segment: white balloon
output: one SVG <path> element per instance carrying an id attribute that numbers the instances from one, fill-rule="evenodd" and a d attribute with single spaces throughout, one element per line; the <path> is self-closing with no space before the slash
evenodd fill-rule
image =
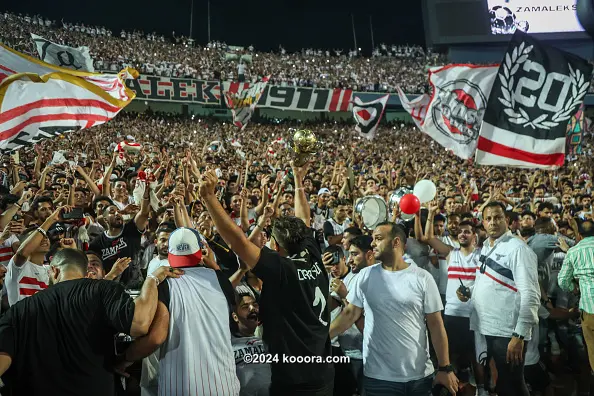
<path id="1" fill-rule="evenodd" d="M 421 204 L 428 202 L 434 199 L 436 195 L 437 191 L 435 184 L 430 180 L 425 179 L 418 182 L 414 187 L 413 193 L 419 200 Z"/>

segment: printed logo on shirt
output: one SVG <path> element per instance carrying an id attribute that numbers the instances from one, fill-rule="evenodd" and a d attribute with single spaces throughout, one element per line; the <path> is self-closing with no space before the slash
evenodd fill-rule
<path id="1" fill-rule="evenodd" d="M 235 350 L 234 353 L 235 363 L 237 364 L 246 362 L 243 356 L 250 355 L 261 355 L 266 352 L 263 345 L 261 344 L 253 346 L 248 346 Z M 249 341 L 252 343 L 259 340 Z"/>
<path id="2" fill-rule="evenodd" d="M 310 269 L 297 269 L 298 277 L 299 281 L 308 280 L 315 280 L 322 272 L 320 268 L 317 263 L 314 263 Z"/>
<path id="3" fill-rule="evenodd" d="M 106 248 L 102 249 L 102 258 L 103 260 L 116 256 L 119 252 L 121 250 L 127 247 L 128 246 L 124 239 L 122 238 L 117 239 L 119 240 L 114 241 L 114 242 L 113 246 Z"/>

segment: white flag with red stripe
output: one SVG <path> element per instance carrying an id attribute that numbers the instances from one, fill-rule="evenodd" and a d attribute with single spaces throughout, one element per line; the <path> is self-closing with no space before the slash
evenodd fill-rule
<path id="1" fill-rule="evenodd" d="M 360 136 L 370 140 L 375 137 L 375 133 L 383 115 L 390 96 L 389 94 L 369 102 L 362 102 L 359 97 L 355 97 L 353 106 L 352 108 L 353 114 L 356 124 L 355 130 L 359 133 Z"/>
<path id="2" fill-rule="evenodd" d="M 253 83 L 223 82 L 223 93 L 226 105 L 232 112 L 234 125 L 243 130 L 247 125 L 252 116 L 255 109 L 268 83 L 269 77 L 264 77 L 261 82 Z"/>
<path id="3" fill-rule="evenodd" d="M 483 115 L 486 108 L 488 98 L 497 73 L 497 67 L 454 64 L 442 67 L 432 68 L 429 73 L 429 82 L 433 89 L 432 96 L 425 94 L 410 101 L 398 87 L 399 96 L 404 109 L 409 113 L 421 131 L 427 134 L 441 145 L 463 159 L 471 158 L 475 152 Z"/>
<path id="4" fill-rule="evenodd" d="M 120 111 L 134 99 L 135 93 L 125 86 L 126 78 L 137 78 L 137 71 L 128 68 L 117 74 L 98 74 L 76 71 L 51 65 L 13 50 L 0 44 L 0 150 L 4 151 L 17 149 L 64 133 L 87 128 L 104 123 L 115 117 Z"/>

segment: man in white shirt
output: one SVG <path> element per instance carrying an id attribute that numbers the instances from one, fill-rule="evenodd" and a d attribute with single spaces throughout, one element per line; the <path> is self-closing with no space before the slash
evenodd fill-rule
<path id="1" fill-rule="evenodd" d="M 213 270 L 211 261 L 202 256 L 203 243 L 202 238 L 196 230 L 183 227 L 173 232 L 170 237 L 168 258 L 172 268 L 184 268 L 184 278 L 179 278 L 180 282 L 159 282 L 159 301 L 156 313 L 147 335 L 136 339 L 127 349 L 119 366 L 120 370 L 128 366 L 133 362 L 148 356 L 159 348 L 159 358 L 158 395 L 163 396 L 224 395 L 239 396 L 240 386 L 236 373 L 233 349 L 231 343 L 230 314 L 235 305 L 235 295 L 229 280 L 219 271 Z"/>
<path id="2" fill-rule="evenodd" d="M 484 376 L 482 367 L 477 363 L 474 344 L 468 340 L 474 340 L 474 334 L 470 327 L 470 315 L 473 307 L 468 301 L 462 302 L 456 295 L 462 291 L 471 290 L 474 285 L 477 271 L 479 267 L 480 248 L 476 248 L 476 231 L 472 221 L 463 221 L 457 226 L 458 230 L 457 240 L 461 247 L 456 248 L 443 242 L 442 238 L 434 236 L 432 227 L 428 227 L 429 234 L 421 238 L 423 242 L 427 243 L 441 256 L 446 257 L 447 271 L 446 302 L 444 314 L 444 323 L 448 336 L 450 355 L 456 367 L 457 375 L 461 382 L 469 382 L 471 364 L 474 371 L 479 396 L 489 395 L 484 386 Z"/>
<path id="3" fill-rule="evenodd" d="M 458 381 L 449 362 L 448 342 L 441 315 L 442 305 L 436 283 L 428 272 L 405 262 L 403 256 L 407 238 L 403 229 L 394 223 L 386 222 L 378 225 L 374 231 L 372 245 L 376 260 L 382 262 L 361 270 L 347 298 L 349 304 L 330 326 L 330 338 L 342 333 L 352 326 L 365 309 L 365 328 L 363 344 L 364 392 L 370 395 L 391 395 L 399 393 L 414 396 L 429 395 L 433 386 L 434 368 L 430 359 L 427 329 L 431 332 L 433 345 L 437 355 L 439 367 L 435 380 L 449 390 L 450 394 L 457 394 Z M 400 313 L 398 320 L 394 320 L 395 313 Z"/>
<path id="4" fill-rule="evenodd" d="M 488 204 L 483 208 L 482 218 L 484 227 L 488 235 L 488 239 L 482 247 L 480 261 L 481 265 L 472 293 L 473 305 L 477 314 L 479 332 L 486 337 L 488 354 L 493 357 L 497 368 L 498 377 L 496 390 L 498 394 L 509 396 L 530 396 L 524 378 L 524 363 L 526 351 L 526 343 L 532 339 L 532 329 L 538 322 L 537 312 L 540 304 L 540 290 L 537 271 L 537 256 L 521 239 L 514 236 L 508 231 L 504 204 L 496 201 Z"/>
<path id="5" fill-rule="evenodd" d="M 50 249 L 50 242 L 47 236 L 47 232 L 56 222 L 63 221 L 62 214 L 70 211 L 71 207 L 65 206 L 59 208 L 55 211 L 45 220 L 41 226 L 27 230 L 23 235 L 23 242 L 15 254 L 9 262 L 7 269 L 5 285 L 7 293 L 9 305 L 13 305 L 27 297 L 31 296 L 40 291 L 47 289 L 50 283 L 49 272 L 48 267 L 44 266 L 45 255 Z"/>
<path id="6" fill-rule="evenodd" d="M 157 230 L 155 243 L 158 255 L 151 260 L 148 265 L 147 274 L 151 274 L 158 268 L 161 266 L 169 266 L 168 255 L 169 244 L 169 240 L 170 234 L 175 230 L 168 228 L 161 228 Z"/>

